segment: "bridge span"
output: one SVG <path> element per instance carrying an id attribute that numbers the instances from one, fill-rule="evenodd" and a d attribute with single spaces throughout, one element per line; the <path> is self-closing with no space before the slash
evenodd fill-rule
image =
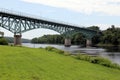
<path id="1" fill-rule="evenodd" d="M 73 35 L 75 33 L 79 32 L 83 34 L 86 37 L 87 41 L 86 39 L 86 44 L 87 46 L 91 46 L 92 42 L 91 40 L 93 36 L 94 36 L 99 32 L 85 28 L 78 26 L 64 23 L 60 22 L 52 21 L 48 20 L 33 16 L 26 15 L 23 13 L 19 13 L 21 14 L 14 12 L 13 12 L 6 10 L 0 10 L 0 27 L 4 28 L 13 33 L 14 35 L 14 45 L 21 45 L 21 41 L 22 33 L 35 29 L 41 28 L 50 29 L 55 31 L 61 34 L 65 37 L 65 46 L 71 46 L 71 38 L 70 40 L 71 35 Z"/>

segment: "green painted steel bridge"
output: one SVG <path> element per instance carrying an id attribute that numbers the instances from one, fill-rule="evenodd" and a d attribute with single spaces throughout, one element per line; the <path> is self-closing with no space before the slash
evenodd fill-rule
<path id="1" fill-rule="evenodd" d="M 66 38 L 65 44 L 67 45 L 71 45 L 70 40 L 66 39 L 68 38 L 73 34 L 77 32 L 79 32 L 83 34 L 86 38 L 86 39 L 90 39 L 89 40 L 99 32 L 92 30 L 85 28 L 84 28 L 77 26 L 59 22 L 53 21 L 48 20 L 39 18 L 40 17 L 30 16 L 25 14 L 14 12 L 13 12 L 6 10 L 1 10 L 0 13 L 0 27 L 4 28 L 13 33 L 14 33 L 15 41 L 14 40 L 15 44 L 21 44 L 20 38 L 22 34 L 23 33 L 34 29 L 43 28 L 53 30 L 65 36 Z"/>

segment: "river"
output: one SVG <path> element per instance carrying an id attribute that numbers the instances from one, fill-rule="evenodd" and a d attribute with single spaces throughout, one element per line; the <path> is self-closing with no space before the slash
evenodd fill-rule
<path id="1" fill-rule="evenodd" d="M 64 45 L 60 45 L 46 44 L 36 44 L 26 43 L 22 43 L 23 46 L 35 48 L 40 48 L 40 47 L 44 48 L 48 46 L 51 46 L 62 50 L 71 52 L 71 54 L 77 54 L 81 52 L 81 53 L 85 53 L 91 55 L 96 55 L 101 56 L 107 58 L 113 62 L 116 63 L 120 64 L 120 48 L 118 47 L 106 47 L 100 48 L 96 47 L 84 48 L 79 47 L 81 46 L 74 45 L 70 47 L 64 47 Z"/>

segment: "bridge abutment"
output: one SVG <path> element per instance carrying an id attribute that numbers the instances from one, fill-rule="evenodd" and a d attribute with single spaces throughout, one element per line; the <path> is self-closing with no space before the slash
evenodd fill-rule
<path id="1" fill-rule="evenodd" d="M 14 45 L 21 45 L 22 41 L 21 43 L 21 39 L 22 35 L 14 35 Z"/>
<path id="2" fill-rule="evenodd" d="M 65 41 L 64 45 L 66 46 L 64 47 L 70 47 L 71 45 L 71 39 L 67 39 L 66 37 Z"/>
<path id="3" fill-rule="evenodd" d="M 91 47 L 92 45 L 92 40 L 91 39 L 87 39 L 86 42 L 86 47 Z"/>

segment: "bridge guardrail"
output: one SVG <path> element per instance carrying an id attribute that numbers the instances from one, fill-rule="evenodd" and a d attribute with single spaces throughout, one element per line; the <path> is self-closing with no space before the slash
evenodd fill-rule
<path id="1" fill-rule="evenodd" d="M 70 23 L 62 21 L 58 21 L 53 19 L 49 19 L 44 17 L 34 15 L 27 13 L 16 11 L 3 8 L 0 8 L 0 12 L 2 12 L 16 15 L 21 16 L 27 17 L 30 18 L 38 19 L 47 21 L 52 22 L 63 24 L 74 26 L 78 27 L 82 27 L 79 25 Z M 83 25 L 82 28 L 85 28 Z M 23 16 L 23 14 L 24 14 L 24 15 Z"/>

